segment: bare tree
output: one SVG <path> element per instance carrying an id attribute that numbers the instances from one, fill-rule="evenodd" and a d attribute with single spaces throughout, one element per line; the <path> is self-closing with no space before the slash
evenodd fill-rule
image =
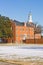
<path id="1" fill-rule="evenodd" d="M 43 32 L 43 26 L 39 25 L 36 23 L 34 23 L 34 44 L 36 39 L 35 38 L 35 34 L 40 34 L 40 36 Z"/>

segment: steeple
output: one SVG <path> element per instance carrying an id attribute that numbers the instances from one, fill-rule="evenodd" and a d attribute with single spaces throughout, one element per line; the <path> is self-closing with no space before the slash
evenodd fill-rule
<path id="1" fill-rule="evenodd" d="M 28 22 L 32 22 L 32 13 L 30 11 L 28 18 Z"/>

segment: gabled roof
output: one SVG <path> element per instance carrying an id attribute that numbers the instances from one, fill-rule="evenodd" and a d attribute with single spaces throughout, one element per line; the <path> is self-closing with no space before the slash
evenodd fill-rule
<path id="1" fill-rule="evenodd" d="M 20 22 L 16 20 L 12 21 L 15 22 L 16 25 L 19 26 L 24 26 L 25 22 Z M 35 25 L 35 24 L 31 22 L 32 23 L 28 23 L 27 21 L 26 26 L 29 27 L 34 27 Z"/>
<path id="2" fill-rule="evenodd" d="M 24 22 L 20 22 L 16 20 L 14 20 L 15 24 L 18 26 L 24 26 Z"/>
<path id="3" fill-rule="evenodd" d="M 35 24 L 31 22 L 32 23 L 28 23 L 28 21 L 26 25 L 29 27 L 35 27 Z"/>

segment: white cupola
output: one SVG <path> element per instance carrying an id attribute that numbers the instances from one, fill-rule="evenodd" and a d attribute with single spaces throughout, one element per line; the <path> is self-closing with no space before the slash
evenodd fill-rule
<path id="1" fill-rule="evenodd" d="M 33 22 L 32 19 L 32 15 L 30 11 L 28 18 L 28 22 L 30 23 Z"/>

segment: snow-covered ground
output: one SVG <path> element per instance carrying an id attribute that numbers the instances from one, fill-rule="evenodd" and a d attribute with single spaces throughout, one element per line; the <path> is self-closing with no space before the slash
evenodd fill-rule
<path id="1" fill-rule="evenodd" d="M 41 57 L 39 58 L 43 58 L 43 46 L 24 46 L 26 45 L 22 46 L 24 45 L 20 46 L 16 46 L 10 45 L 12 46 L 0 46 L 0 58 L 12 59 L 12 60 L 20 58 L 18 59 L 22 58 L 20 59 L 32 57 L 33 59 L 35 56 L 35 59 Z"/>

